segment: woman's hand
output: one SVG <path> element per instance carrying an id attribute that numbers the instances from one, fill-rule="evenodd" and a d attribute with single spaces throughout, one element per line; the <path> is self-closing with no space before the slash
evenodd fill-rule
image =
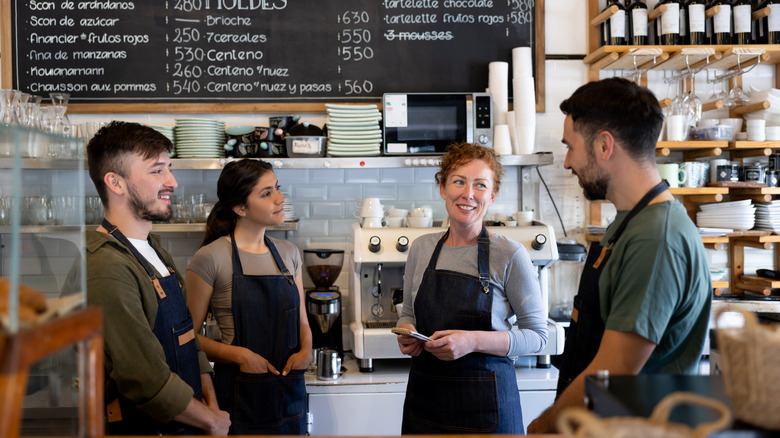
<path id="1" fill-rule="evenodd" d="M 417 356 L 422 353 L 425 342 L 421 340 L 407 336 L 398 335 L 397 340 L 401 353 L 405 355 L 412 356 Z M 410 324 L 401 324 L 400 327 L 407 328 L 411 330 L 415 330 L 414 326 Z"/>
<path id="2" fill-rule="evenodd" d="M 239 361 L 240 371 L 245 373 L 256 374 L 271 373 L 276 375 L 280 374 L 278 370 L 263 357 L 246 348 L 242 348 L 242 353 Z"/>
<path id="3" fill-rule="evenodd" d="M 302 350 L 290 356 L 282 372 L 282 376 L 286 376 L 292 369 L 300 370 L 298 369 L 306 369 L 312 360 L 312 353 L 311 349 L 305 349 L 307 350 Z"/>
<path id="4" fill-rule="evenodd" d="M 423 343 L 425 349 L 441 360 L 450 361 L 455 360 L 468 354 L 475 351 L 473 332 L 458 330 L 445 330 L 441 331 L 437 331 L 430 337 L 434 340 Z"/>

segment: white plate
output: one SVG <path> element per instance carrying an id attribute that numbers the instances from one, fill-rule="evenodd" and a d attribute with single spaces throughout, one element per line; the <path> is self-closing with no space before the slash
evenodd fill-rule
<path id="1" fill-rule="evenodd" d="M 325 104 L 326 108 L 329 109 L 339 110 L 346 111 L 361 111 L 374 110 L 378 110 L 378 107 L 375 105 L 361 105 L 339 104 Z"/>
<path id="2" fill-rule="evenodd" d="M 382 118 L 382 114 L 378 110 L 370 111 L 371 110 L 363 111 L 352 111 L 332 110 L 328 109 L 327 114 L 331 117 L 374 117 L 380 119 Z"/>
<path id="3" fill-rule="evenodd" d="M 358 156 L 356 157 L 363 156 L 378 156 L 380 152 L 378 150 L 375 152 L 348 152 L 332 151 L 328 151 L 328 155 L 335 157 L 344 156 Z"/>
<path id="4" fill-rule="evenodd" d="M 329 143 L 334 144 L 342 144 L 346 145 L 353 144 L 374 144 L 378 142 L 376 141 L 381 141 L 381 138 L 356 138 L 352 139 L 333 137 L 329 137 Z"/>
<path id="5" fill-rule="evenodd" d="M 375 129 L 379 128 L 379 124 L 375 121 L 370 121 L 354 122 L 351 121 L 347 122 L 328 122 L 328 131 L 332 128 L 342 129 L 349 128 L 371 129 Z"/>
<path id="6" fill-rule="evenodd" d="M 338 129 L 328 129 L 328 136 L 347 137 L 377 137 L 381 138 L 382 133 L 381 130 L 364 130 L 346 131 Z"/>
<path id="7" fill-rule="evenodd" d="M 351 131 L 349 132 L 356 131 L 369 132 L 378 131 L 377 127 L 375 124 L 372 126 L 356 126 L 348 125 L 340 126 L 342 125 L 336 126 L 328 126 L 328 132 L 337 131 Z"/>
<path id="8" fill-rule="evenodd" d="M 745 199 L 745 200 L 726 202 L 707 204 L 700 204 L 699 207 L 703 210 L 717 209 L 722 208 L 743 207 L 747 207 L 751 205 L 752 199 Z"/>

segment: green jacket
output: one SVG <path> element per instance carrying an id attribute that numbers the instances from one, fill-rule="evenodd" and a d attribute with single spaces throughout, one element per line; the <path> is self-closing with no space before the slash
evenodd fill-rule
<path id="1" fill-rule="evenodd" d="M 106 378 L 106 389 L 114 387 L 125 397 L 135 402 L 138 407 L 157 421 L 166 422 L 185 410 L 194 393 L 192 388 L 168 368 L 164 352 L 153 331 L 158 305 L 155 291 L 147 273 L 129 250 L 111 235 L 95 231 L 87 231 L 86 239 L 87 303 L 102 307 L 104 328 L 104 363 Z M 158 251 L 169 266 L 174 266 L 171 256 L 161 247 L 159 236 L 151 235 L 151 244 Z M 211 367 L 196 338 L 201 372 L 211 372 Z M 182 273 L 176 272 L 186 302 L 186 290 Z"/>

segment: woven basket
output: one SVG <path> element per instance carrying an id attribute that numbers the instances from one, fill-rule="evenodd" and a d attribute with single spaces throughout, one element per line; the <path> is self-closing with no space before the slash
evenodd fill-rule
<path id="1" fill-rule="evenodd" d="M 717 345 L 721 358 L 721 365 L 726 392 L 729 397 L 735 416 L 745 422 L 770 429 L 780 430 L 780 381 L 777 377 L 777 366 L 780 362 L 780 332 L 777 325 L 760 324 L 754 313 L 734 308 L 722 308 L 715 315 Z M 744 327 L 736 328 L 721 328 L 717 326 L 721 314 L 729 311 L 741 313 L 745 321 Z"/>
<path id="2" fill-rule="evenodd" d="M 570 408 L 563 411 L 557 421 L 557 428 L 568 438 L 704 438 L 716 431 L 721 430 L 730 425 L 731 421 L 731 413 L 726 405 L 717 400 L 686 392 L 675 392 L 667 396 L 657 404 L 649 418 L 631 417 L 612 417 L 603 419 L 583 408 Z M 712 422 L 699 424 L 695 429 L 683 424 L 668 422 L 669 415 L 675 407 L 682 404 L 699 405 L 715 410 L 721 416 Z"/>

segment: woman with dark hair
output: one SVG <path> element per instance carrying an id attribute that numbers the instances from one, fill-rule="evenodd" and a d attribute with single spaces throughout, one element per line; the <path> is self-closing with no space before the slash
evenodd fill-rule
<path id="1" fill-rule="evenodd" d="M 400 352 L 413 357 L 403 411 L 402 434 L 523 434 L 523 422 L 514 366 L 516 356 L 539 352 L 546 344 L 548 334 L 542 296 L 536 272 L 525 247 L 514 241 L 488 231 L 484 225 L 484 218 L 488 208 L 495 200 L 500 187 L 503 169 L 492 149 L 465 143 L 451 146 L 443 157 L 436 178 L 448 214 L 449 230 L 417 237 L 410 248 L 404 275 L 404 307 L 397 325 L 430 336 L 431 340 L 426 342 L 412 337 L 398 336 Z"/>
<path id="2" fill-rule="evenodd" d="M 265 233 L 267 227 L 284 222 L 283 197 L 271 165 L 261 160 L 246 159 L 229 163 L 224 168 L 217 182 L 217 200 L 207 220 L 207 228 L 202 245 L 191 261 L 186 276 L 189 304 L 195 327 L 201 326 L 210 306 L 221 333 L 220 342 L 198 335 L 209 360 L 215 362 L 214 385 L 221 408 L 229 412 L 232 420 L 230 434 L 276 435 L 281 434 L 305 434 L 306 393 L 303 373 L 311 361 L 311 333 L 303 304 L 302 261 L 297 247 L 290 242 L 271 238 Z"/>

